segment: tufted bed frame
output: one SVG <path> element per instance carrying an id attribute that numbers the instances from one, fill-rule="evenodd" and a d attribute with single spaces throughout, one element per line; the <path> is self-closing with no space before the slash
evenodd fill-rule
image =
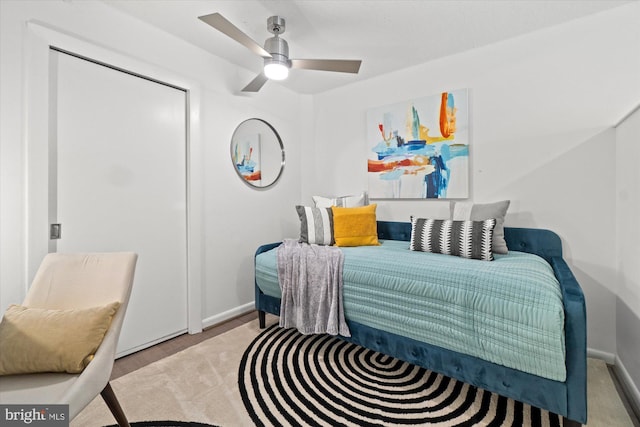
<path id="1" fill-rule="evenodd" d="M 513 399 L 538 407 L 563 416 L 565 426 L 583 424 L 587 421 L 586 358 L 586 314 L 584 296 L 581 288 L 562 256 L 561 239 L 549 230 L 505 227 L 505 239 L 510 250 L 535 254 L 543 258 L 550 264 L 561 287 L 565 314 L 566 382 L 551 380 L 486 361 L 481 359 L 387 332 L 347 320 L 352 336 L 344 339 L 362 346 L 397 358 Z M 377 221 L 379 239 L 409 241 L 411 234 L 411 223 Z M 264 294 L 255 284 L 255 306 L 259 313 L 260 328 L 265 328 L 265 312 L 278 315 L 280 310 L 280 299 Z M 257 248 L 256 255 L 276 247 L 281 243 L 272 243 Z"/>

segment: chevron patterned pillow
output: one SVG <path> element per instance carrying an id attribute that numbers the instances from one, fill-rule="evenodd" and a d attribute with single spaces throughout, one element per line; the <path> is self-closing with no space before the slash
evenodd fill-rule
<path id="1" fill-rule="evenodd" d="M 488 261 L 494 260 L 492 249 L 493 232 L 497 221 L 493 218 L 482 221 L 460 220 L 439 220 L 411 217 L 411 231 L 410 250 L 436 253 L 459 256 L 466 258 Z"/>

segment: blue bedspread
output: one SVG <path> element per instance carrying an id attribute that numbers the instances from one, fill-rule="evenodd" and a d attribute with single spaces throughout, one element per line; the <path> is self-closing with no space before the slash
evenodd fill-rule
<path id="1" fill-rule="evenodd" d="M 564 354 L 564 313 L 559 285 L 548 262 L 535 255 L 513 251 L 506 255 L 494 255 L 496 259 L 492 262 L 465 259 L 453 256 L 410 251 L 408 242 L 387 240 L 380 246 L 369 246 L 341 248 L 344 253 L 344 306 L 346 319 L 382 330 L 425 342 L 553 380 L 564 381 L 566 377 Z M 256 283 L 265 294 L 280 298 L 275 249 L 256 256 Z"/>

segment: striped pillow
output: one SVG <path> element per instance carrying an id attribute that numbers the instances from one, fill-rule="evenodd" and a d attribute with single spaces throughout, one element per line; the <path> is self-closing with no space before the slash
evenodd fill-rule
<path id="1" fill-rule="evenodd" d="M 494 260 L 492 249 L 493 232 L 497 220 L 493 218 L 482 221 L 460 220 L 437 220 L 411 217 L 411 231 L 410 250 L 436 253 L 459 256 L 466 258 L 490 261 Z"/>
<path id="2" fill-rule="evenodd" d="M 317 208 L 297 205 L 296 208 L 301 224 L 299 242 L 304 243 L 323 245 L 334 245 L 333 230 L 333 217 L 331 208 Z"/>

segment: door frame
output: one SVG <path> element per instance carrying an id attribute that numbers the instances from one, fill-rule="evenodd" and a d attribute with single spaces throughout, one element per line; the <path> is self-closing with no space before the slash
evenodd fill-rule
<path id="1" fill-rule="evenodd" d="M 50 167 L 50 157 L 58 155 L 50 149 L 50 142 L 55 136 L 55 112 L 50 109 L 51 91 L 56 90 L 50 83 L 50 76 L 53 71 L 49 53 L 51 47 L 71 53 L 124 71 L 179 88 L 186 92 L 186 144 L 187 292 L 187 327 L 190 334 L 202 332 L 202 310 L 201 301 L 203 277 L 203 237 L 204 233 L 202 210 L 203 206 L 203 166 L 202 145 L 200 135 L 201 86 L 196 82 L 163 68 L 142 61 L 70 34 L 41 22 L 29 21 L 27 25 L 27 37 L 25 67 L 25 106 L 26 118 L 23 132 L 26 150 L 26 246 L 25 267 L 26 287 L 30 284 L 44 256 L 56 248 L 49 238 L 49 225 L 50 211 L 56 204 L 49 199 L 56 193 L 49 185 L 56 181 L 50 178 L 57 172 Z"/>

